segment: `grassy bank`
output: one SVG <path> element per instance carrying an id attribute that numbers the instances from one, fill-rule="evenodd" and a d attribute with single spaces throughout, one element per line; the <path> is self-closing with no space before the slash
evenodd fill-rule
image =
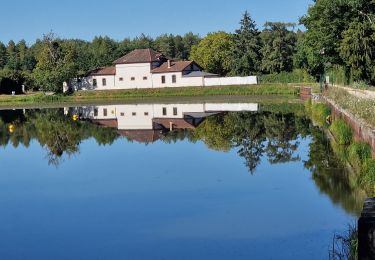
<path id="1" fill-rule="evenodd" d="M 77 92 L 71 95 L 52 95 L 48 96 L 42 93 L 35 93 L 17 96 L 0 96 L 0 106 L 6 106 L 28 104 L 64 103 L 76 103 L 92 101 L 109 101 L 134 100 L 146 98 L 184 97 L 197 97 L 220 96 L 251 96 L 274 95 L 298 95 L 299 89 L 292 86 L 273 84 L 266 84 L 268 85 L 248 86 L 234 86 L 212 87 L 196 87 L 174 88 L 152 89 L 124 90 L 91 91 L 83 91 Z"/>
<path id="2" fill-rule="evenodd" d="M 352 168 L 357 174 L 355 185 L 366 191 L 368 196 L 375 196 L 375 160 L 371 154 L 371 148 L 369 144 L 354 140 L 352 130 L 348 124 L 342 119 L 334 119 L 330 126 L 326 123 L 321 124 L 321 122 L 325 122 L 327 118 L 327 114 L 330 113 L 329 107 L 321 103 L 311 104 L 310 100 L 306 105 L 307 110 L 311 114 L 314 121 L 325 130 L 330 132 L 334 138 L 331 143 L 334 152 L 341 161 L 349 163 Z"/>
<path id="3" fill-rule="evenodd" d="M 373 127 L 375 127 L 375 100 L 371 99 L 363 98 L 356 97 L 348 93 L 346 90 L 338 88 L 331 88 L 327 91 L 326 96 L 333 101 L 342 108 L 350 112 L 357 117 L 363 120 L 368 124 Z"/>

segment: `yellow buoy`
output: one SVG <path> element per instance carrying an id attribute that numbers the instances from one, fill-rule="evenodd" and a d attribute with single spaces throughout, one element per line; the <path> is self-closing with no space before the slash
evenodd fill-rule
<path id="1" fill-rule="evenodd" d="M 12 124 L 8 126 L 8 131 L 11 133 L 13 133 L 15 129 L 15 126 Z"/>

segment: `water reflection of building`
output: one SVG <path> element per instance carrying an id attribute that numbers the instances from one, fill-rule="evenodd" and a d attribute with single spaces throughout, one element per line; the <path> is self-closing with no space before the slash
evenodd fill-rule
<path id="1" fill-rule="evenodd" d="M 91 106 L 75 108 L 65 108 L 65 114 L 78 114 L 81 118 L 90 120 L 94 123 L 106 127 L 116 128 L 119 134 L 125 136 L 130 139 L 140 142 L 150 143 L 159 139 L 168 132 L 178 129 L 193 129 L 200 125 L 208 116 L 224 112 L 254 111 L 258 111 L 258 104 L 250 103 L 197 103 L 195 104 L 138 104 L 116 105 Z"/>

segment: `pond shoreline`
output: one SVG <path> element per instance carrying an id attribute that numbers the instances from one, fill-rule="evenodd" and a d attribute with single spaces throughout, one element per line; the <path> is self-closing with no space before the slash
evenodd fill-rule
<path id="1" fill-rule="evenodd" d="M 87 91 L 82 91 L 76 92 L 70 95 L 47 95 L 43 93 L 39 93 L 16 96 L 0 96 L 0 107 L 9 107 L 30 105 L 69 104 L 104 103 L 125 102 L 129 101 L 136 102 L 153 99 L 184 98 L 224 97 L 235 96 L 239 97 L 260 96 L 297 96 L 299 93 L 299 88 L 291 86 L 279 85 L 271 85 L 243 86 L 208 87 L 202 88 L 191 87 L 181 88 L 148 89 L 126 90 Z"/>
<path id="2" fill-rule="evenodd" d="M 328 104 L 332 111 L 335 116 L 342 119 L 352 128 L 354 135 L 354 139 L 358 141 L 363 141 L 367 143 L 371 146 L 372 150 L 373 157 L 375 158 L 375 130 L 372 126 L 367 123 L 362 119 L 358 117 L 349 111 L 343 108 L 333 100 L 325 96 L 323 96 L 324 101 Z"/>

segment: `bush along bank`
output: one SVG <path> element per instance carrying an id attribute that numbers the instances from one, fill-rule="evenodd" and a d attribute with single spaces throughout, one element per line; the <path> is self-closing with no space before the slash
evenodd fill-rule
<path id="1" fill-rule="evenodd" d="M 365 190 L 368 196 L 375 196 L 375 160 L 372 156 L 371 147 L 368 143 L 353 140 L 353 132 L 350 126 L 342 119 L 334 119 L 331 123 L 330 111 L 329 107 L 322 103 L 312 103 L 308 101 L 305 106 L 307 111 L 311 116 L 312 120 L 324 130 L 330 132 L 334 138 L 336 142 L 331 143 L 333 149 L 340 159 L 349 163 L 358 176 L 356 179 L 356 183 L 361 189 Z"/>

